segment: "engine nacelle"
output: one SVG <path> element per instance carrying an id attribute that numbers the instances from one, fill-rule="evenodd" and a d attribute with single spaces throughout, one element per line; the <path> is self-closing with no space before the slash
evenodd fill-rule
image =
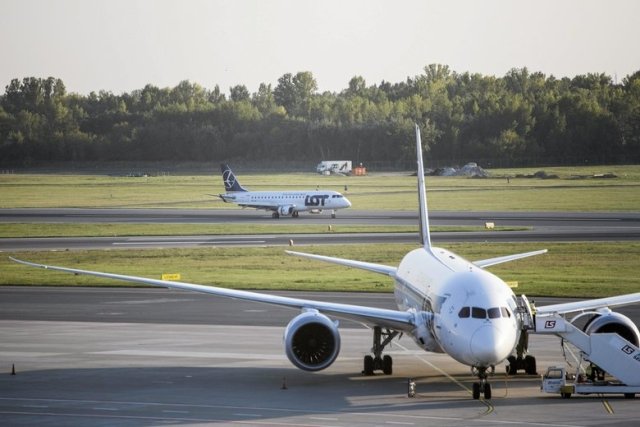
<path id="1" fill-rule="evenodd" d="M 284 344 L 287 357 L 296 367 L 308 371 L 318 371 L 329 367 L 337 358 L 340 348 L 340 336 L 336 324 L 327 317 L 315 310 L 310 310 L 299 315 L 290 321 L 284 333 Z"/>
<path id="2" fill-rule="evenodd" d="M 295 210 L 295 206 L 291 205 L 283 205 L 278 208 L 278 213 L 282 216 L 288 216 L 292 215 Z"/>
<path id="3" fill-rule="evenodd" d="M 627 317 L 622 314 L 615 312 L 606 312 L 606 313 L 594 315 L 586 324 L 583 329 L 586 334 L 590 335 L 594 333 L 617 333 L 628 341 L 637 346 L 640 346 L 640 333 L 636 325 Z"/>

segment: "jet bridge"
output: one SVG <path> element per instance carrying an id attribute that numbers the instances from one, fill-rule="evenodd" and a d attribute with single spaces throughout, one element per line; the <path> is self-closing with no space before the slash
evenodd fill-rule
<path id="1" fill-rule="evenodd" d="M 553 334 L 559 336 L 579 349 L 583 359 L 589 361 L 628 386 L 640 386 L 640 349 L 634 344 L 625 339 L 616 333 L 597 333 L 587 334 L 559 314 L 546 314 L 534 316 L 535 328 L 528 333 Z"/>

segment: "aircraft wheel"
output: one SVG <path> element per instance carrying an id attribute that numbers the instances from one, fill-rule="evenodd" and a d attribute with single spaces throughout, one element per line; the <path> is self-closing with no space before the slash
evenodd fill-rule
<path id="1" fill-rule="evenodd" d="M 634 399 L 635 397 L 635 393 L 625 393 L 624 396 L 625 399 Z"/>
<path id="2" fill-rule="evenodd" d="M 561 395 L 562 398 L 569 399 L 571 397 L 571 393 L 567 392 L 568 393 L 562 392 Z"/>
<path id="3" fill-rule="evenodd" d="M 473 384 L 472 391 L 472 395 L 474 400 L 478 400 L 480 397 L 480 383 L 476 383 L 478 382 L 474 383 Z"/>
<path id="4" fill-rule="evenodd" d="M 384 374 L 387 375 L 391 375 L 392 373 L 392 363 L 393 365 L 392 357 L 388 355 L 383 356 L 382 365 L 382 369 Z"/>
<path id="5" fill-rule="evenodd" d="M 524 360 L 524 362 L 525 372 L 530 375 L 537 375 L 536 358 L 530 355 L 527 355 Z"/>
<path id="6" fill-rule="evenodd" d="M 374 371 L 374 360 L 372 356 L 368 355 L 364 357 L 364 367 L 363 374 L 369 376 L 373 375 Z"/>
<path id="7" fill-rule="evenodd" d="M 491 399 L 492 393 L 491 386 L 489 383 L 485 383 L 484 388 L 484 398 L 487 399 Z"/>
<path id="8" fill-rule="evenodd" d="M 294 218 L 298 218 L 299 217 L 299 213 L 298 211 L 294 211 L 292 214 L 293 219 Z"/>
<path id="9" fill-rule="evenodd" d="M 508 375 L 512 376 L 517 374 L 517 360 L 515 356 L 510 356 L 507 358 L 508 364 L 506 367 L 506 371 Z"/>
<path id="10" fill-rule="evenodd" d="M 277 219 L 279 218 L 279 213 L 277 212 L 273 212 L 272 214 L 272 218 Z"/>

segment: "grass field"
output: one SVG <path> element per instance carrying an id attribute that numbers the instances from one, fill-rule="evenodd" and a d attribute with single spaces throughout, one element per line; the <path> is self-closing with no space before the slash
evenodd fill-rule
<path id="1" fill-rule="evenodd" d="M 380 275 L 286 255 L 281 247 L 263 248 L 207 248 L 193 249 L 80 251 L 58 252 L 23 252 L 12 255 L 19 258 L 36 262 L 86 269 L 158 278 L 164 273 L 180 273 L 183 281 L 243 289 L 349 291 L 390 292 L 393 284 L 391 279 Z M 548 248 L 550 253 L 493 267 L 489 269 L 505 280 L 518 282 L 516 294 L 583 297 L 598 297 L 639 291 L 639 283 L 636 275 L 640 253 L 640 243 L 587 243 L 515 244 L 449 244 L 447 248 L 471 260 L 475 260 L 544 248 Z M 122 282 L 83 276 L 77 276 L 31 268 L 12 262 L 4 255 L 0 260 L 0 285 L 128 286 Z M 306 247 L 299 250 L 396 266 L 407 251 L 416 245 L 390 244 L 386 245 L 351 245 Z"/>
<path id="2" fill-rule="evenodd" d="M 510 178 L 508 183 L 506 177 L 535 172 L 529 169 L 492 170 L 494 178 L 474 179 L 463 177 L 426 177 L 430 209 L 445 210 L 602 211 L 640 211 L 640 166 L 603 166 L 599 167 L 545 168 L 546 173 L 559 175 L 559 179 Z M 28 174 L 14 174 L 0 175 L 0 208 L 90 207 L 95 208 L 204 208 L 208 209 L 229 208 L 234 206 L 223 203 L 216 195 L 224 192 L 219 174 L 213 173 L 209 176 L 184 176 L 126 177 L 100 175 Z M 418 207 L 415 192 L 415 178 L 408 173 L 384 174 L 372 174 L 362 177 L 322 176 L 312 173 L 290 174 L 249 174 L 239 177 L 243 185 L 253 190 L 280 189 L 285 190 L 318 188 L 342 191 L 351 200 L 354 209 L 373 209 L 414 210 Z M 614 173 L 618 178 L 602 179 L 587 178 L 601 173 Z"/>
<path id="3" fill-rule="evenodd" d="M 391 279 L 373 274 L 285 256 L 283 248 L 213 248 L 191 249 L 48 252 L 24 252 L 14 255 L 38 262 L 157 278 L 163 273 L 181 273 L 184 281 L 240 288 L 363 291 L 391 291 Z M 545 168 L 547 174 L 558 174 L 558 179 L 513 178 L 517 174 L 531 174 L 537 170 L 495 170 L 493 178 L 483 179 L 427 177 L 430 210 L 551 211 L 640 211 L 640 166 L 609 167 Z M 100 175 L 28 174 L 0 175 L 0 208 L 84 207 L 89 208 L 230 208 L 234 205 L 223 204 L 215 195 L 223 191 L 220 176 L 216 173 L 209 176 L 164 176 L 135 178 Z M 536 295 L 595 297 L 640 291 L 637 269 L 640 256 L 640 243 L 606 243 L 508 244 L 453 244 L 446 247 L 474 260 L 548 247 L 550 254 L 497 266 L 490 270 L 506 280 L 520 282 L 516 293 Z M 374 174 L 364 177 L 328 177 L 310 174 L 249 174 L 240 176 L 243 185 L 254 190 L 324 188 L 344 192 L 352 202 L 354 209 L 416 210 L 415 178 L 408 174 Z M 0 224 L 0 237 L 213 234 L 327 232 L 326 226 L 292 226 L 270 222 L 263 225 L 209 224 Z M 58 285 L 119 286 L 116 282 L 31 269 L 11 262 L 4 256 L 0 256 L 0 285 Z M 396 265 L 412 245 L 344 245 L 303 248 L 313 252 L 392 265 Z M 333 232 L 417 231 L 417 227 L 342 226 Z M 618 178 L 594 179 L 592 175 L 612 172 Z"/>

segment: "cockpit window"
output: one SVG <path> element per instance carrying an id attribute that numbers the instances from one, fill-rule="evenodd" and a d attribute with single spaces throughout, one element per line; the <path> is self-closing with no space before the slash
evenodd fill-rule
<path id="1" fill-rule="evenodd" d="M 482 308 L 476 307 L 472 307 L 472 317 L 475 318 L 480 319 L 484 319 L 487 317 L 486 310 Z"/>
<path id="2" fill-rule="evenodd" d="M 487 317 L 490 319 L 495 319 L 503 317 L 506 318 L 511 318 L 511 312 L 508 308 L 504 307 L 495 307 L 486 309 L 479 307 L 462 307 L 458 313 L 458 318 L 467 318 L 471 317 L 477 319 L 486 319 Z"/>
<path id="3" fill-rule="evenodd" d="M 495 307 L 496 308 L 492 308 L 488 309 L 488 316 L 490 319 L 499 318 L 501 317 L 500 310 L 499 308 Z"/>
<path id="4" fill-rule="evenodd" d="M 461 318 L 469 318 L 470 316 L 470 307 L 464 307 L 459 311 L 458 316 Z"/>

